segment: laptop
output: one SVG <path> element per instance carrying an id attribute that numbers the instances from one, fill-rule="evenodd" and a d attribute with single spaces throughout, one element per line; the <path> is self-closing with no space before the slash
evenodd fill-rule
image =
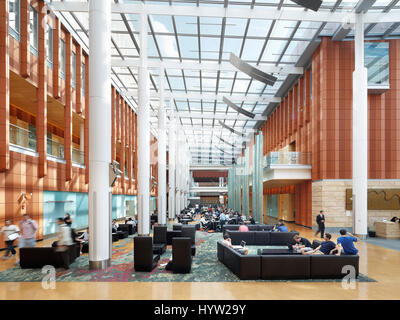
<path id="1" fill-rule="evenodd" d="M 240 245 L 234 245 L 233 248 L 236 249 L 243 249 L 245 247 L 246 243 L 246 242 L 242 240 Z"/>

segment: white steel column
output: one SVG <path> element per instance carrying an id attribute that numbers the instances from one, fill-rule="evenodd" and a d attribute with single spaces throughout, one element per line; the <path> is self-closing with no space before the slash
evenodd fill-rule
<path id="1" fill-rule="evenodd" d="M 163 67 L 160 71 L 160 82 L 159 89 L 160 99 L 158 113 L 158 222 L 162 225 L 166 225 L 166 114 L 164 102 L 164 87 L 165 75 Z"/>
<path id="2" fill-rule="evenodd" d="M 367 233 L 367 191 L 368 177 L 367 175 L 368 165 L 368 83 L 367 70 L 364 65 L 364 31 L 363 14 L 356 14 L 355 25 L 355 69 L 353 73 L 353 140 L 352 160 L 353 188 L 353 222 L 354 232 L 362 238 L 366 237 Z"/>
<path id="3" fill-rule="evenodd" d="M 138 193 L 137 197 L 138 205 L 138 235 L 148 235 L 150 230 L 150 166 L 150 121 L 149 98 L 149 73 L 147 63 L 147 39 L 148 23 L 147 14 L 141 12 L 140 17 L 140 66 L 138 69 L 138 146 Z"/>
<path id="4" fill-rule="evenodd" d="M 178 122 L 176 122 L 176 127 L 175 125 L 176 131 L 176 138 L 177 142 L 176 149 L 175 161 L 176 159 L 175 166 L 175 179 L 176 183 L 175 196 L 176 215 L 179 215 L 181 210 L 180 205 L 181 204 L 180 199 L 180 189 L 181 161 L 181 133 L 179 129 L 178 131 Z"/>
<path id="5" fill-rule="evenodd" d="M 111 157 L 111 73 L 111 1 L 89 1 L 89 45 L 91 49 L 89 63 L 89 102 L 92 107 L 89 110 L 89 164 L 90 168 L 89 183 L 89 265 L 90 269 L 102 269 L 109 266 L 111 258 L 111 195 L 109 172 Z"/>
<path id="6" fill-rule="evenodd" d="M 176 142 L 175 129 L 175 122 L 172 104 L 172 98 L 170 104 L 171 111 L 169 129 L 169 139 L 168 162 L 169 186 L 169 205 L 168 207 L 169 219 L 175 219 L 175 151 Z"/>

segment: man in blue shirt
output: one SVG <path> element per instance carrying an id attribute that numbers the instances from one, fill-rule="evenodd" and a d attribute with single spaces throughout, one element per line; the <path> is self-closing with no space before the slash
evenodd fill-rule
<path id="1" fill-rule="evenodd" d="M 276 226 L 274 231 L 283 232 L 288 232 L 288 230 L 286 226 L 285 227 L 284 223 L 282 219 L 280 219 L 278 224 Z"/>
<path id="2" fill-rule="evenodd" d="M 358 250 L 355 248 L 354 243 L 358 241 L 358 239 L 344 229 L 340 229 L 341 238 L 340 236 L 337 240 L 338 247 L 343 250 L 338 250 L 340 256 L 341 251 L 343 251 L 344 254 L 349 255 L 354 255 L 358 254 Z"/>
<path id="3" fill-rule="evenodd" d="M 315 249 L 311 251 L 307 251 L 303 249 L 301 249 L 301 253 L 307 255 L 317 254 L 324 255 L 330 255 L 335 254 L 335 252 L 339 250 L 333 241 L 331 241 L 331 236 L 329 233 L 325 233 L 324 237 L 324 241 L 321 242 L 320 246 L 319 246 Z"/>

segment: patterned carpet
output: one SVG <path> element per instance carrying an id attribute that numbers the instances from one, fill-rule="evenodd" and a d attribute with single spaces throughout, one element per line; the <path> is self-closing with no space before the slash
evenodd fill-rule
<path id="1" fill-rule="evenodd" d="M 68 270 L 62 269 L 57 269 L 56 280 L 62 282 L 117 282 L 138 281 L 161 282 L 233 282 L 244 281 L 237 278 L 231 271 L 218 261 L 216 251 L 217 245 L 217 241 L 222 239 L 221 233 L 209 233 L 198 231 L 196 234 L 196 255 L 193 260 L 192 266 L 192 270 L 190 274 L 174 274 L 170 271 L 165 271 L 165 265 L 171 257 L 172 253 L 172 247 L 168 246 L 167 251 L 162 255 L 157 267 L 151 272 L 135 272 L 134 268 L 132 246 L 133 240 L 132 236 L 114 243 L 113 248 L 113 257 L 111 266 L 105 270 L 99 271 L 88 269 L 88 254 L 81 256 L 72 264 Z M 18 265 L 0 273 L 0 282 L 35 282 L 42 281 L 43 275 L 40 269 L 21 269 Z M 364 275 L 360 274 L 358 282 L 374 282 L 376 281 Z M 289 281 L 308 282 L 322 281 L 333 282 L 337 282 L 342 280 L 313 280 L 291 280 Z M 250 253 L 256 252 L 257 247 L 252 246 Z M 267 282 L 271 280 L 255 280 L 258 281 Z"/>

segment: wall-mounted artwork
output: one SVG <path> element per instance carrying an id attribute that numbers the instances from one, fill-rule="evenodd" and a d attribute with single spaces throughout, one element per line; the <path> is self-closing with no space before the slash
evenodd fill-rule
<path id="1" fill-rule="evenodd" d="M 400 210 L 400 189 L 368 189 L 368 210 Z M 346 210 L 352 210 L 352 189 L 346 189 Z"/>

